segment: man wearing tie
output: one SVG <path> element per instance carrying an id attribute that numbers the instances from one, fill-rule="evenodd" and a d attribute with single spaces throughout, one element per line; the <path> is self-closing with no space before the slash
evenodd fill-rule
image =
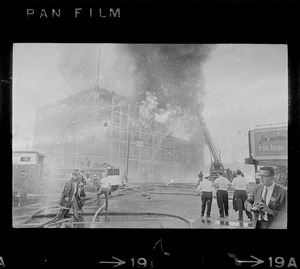
<path id="1" fill-rule="evenodd" d="M 274 182 L 275 172 L 273 167 L 269 167 L 265 166 L 265 167 L 260 168 L 259 174 L 260 174 L 262 184 L 256 185 L 253 192 L 245 202 L 245 207 L 247 211 L 251 211 L 253 209 L 253 205 L 255 205 L 260 209 L 255 211 L 254 212 L 253 226 L 257 229 L 281 229 L 286 228 L 287 224 L 287 192 L 285 188 L 279 185 Z"/>

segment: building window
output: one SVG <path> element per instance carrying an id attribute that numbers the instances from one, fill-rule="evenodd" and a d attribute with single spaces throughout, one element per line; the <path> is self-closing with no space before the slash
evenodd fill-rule
<path id="1" fill-rule="evenodd" d="M 148 173 L 153 173 L 153 168 L 151 163 L 141 163 L 140 166 L 140 174 L 143 176 L 147 177 L 148 175 Z"/>
<path id="2" fill-rule="evenodd" d="M 139 121 L 137 117 L 130 117 L 130 128 L 135 130 L 138 131 L 139 129 Z"/>
<path id="3" fill-rule="evenodd" d="M 192 143 L 189 143 L 187 146 L 189 152 L 191 152 L 195 153 L 197 148 L 197 145 Z"/>
<path id="4" fill-rule="evenodd" d="M 123 105 L 121 109 L 122 113 L 123 113 L 127 114 L 128 112 L 128 105 L 126 104 L 124 105 Z"/>
<path id="5" fill-rule="evenodd" d="M 182 142 L 178 140 L 174 140 L 174 149 L 177 151 L 182 151 Z"/>
<path id="6" fill-rule="evenodd" d="M 113 121 L 114 126 L 119 126 L 120 122 L 120 113 L 114 112 Z"/>
<path id="7" fill-rule="evenodd" d="M 162 160 L 163 158 L 163 150 L 159 149 L 154 149 L 154 159 L 157 160 Z"/>
<path id="8" fill-rule="evenodd" d="M 116 112 L 120 112 L 120 106 L 114 106 L 114 111 Z"/>
<path id="9" fill-rule="evenodd" d="M 181 176 L 182 172 L 182 165 L 180 164 L 176 164 L 174 167 L 174 171 L 177 176 Z"/>
<path id="10" fill-rule="evenodd" d="M 168 149 L 173 149 L 173 140 L 169 138 L 165 138 L 165 142 L 164 140 L 165 144 L 165 148 Z"/>
<path id="11" fill-rule="evenodd" d="M 129 160 L 129 173 L 132 172 L 138 172 L 138 161 L 136 160 Z"/>
<path id="12" fill-rule="evenodd" d="M 123 127 L 127 127 L 128 123 L 127 119 L 127 115 L 121 114 L 121 126 Z"/>
<path id="13" fill-rule="evenodd" d="M 155 179 L 161 179 L 161 178 L 163 175 L 163 165 L 158 164 L 154 164 L 154 175 Z"/>
<path id="14" fill-rule="evenodd" d="M 125 144 L 121 144 L 120 147 L 120 155 L 118 155 L 122 158 L 126 158 L 127 150 L 127 146 Z"/>
<path id="15" fill-rule="evenodd" d="M 189 163 L 191 160 L 191 154 L 187 152 L 183 152 L 182 161 L 182 162 L 187 163 Z"/>
<path id="16" fill-rule="evenodd" d="M 112 133 L 113 138 L 118 139 L 119 139 L 119 128 L 113 128 L 113 135 Z"/>
<path id="17" fill-rule="evenodd" d="M 130 108 L 130 115 L 133 116 L 139 115 L 139 106 L 137 105 L 131 105 Z"/>
<path id="18" fill-rule="evenodd" d="M 154 136 L 154 146 L 160 148 L 164 147 L 163 146 L 163 141 L 162 137 L 158 136 Z"/>
<path id="19" fill-rule="evenodd" d="M 121 129 L 120 132 L 120 140 L 127 141 L 127 130 L 125 129 Z"/>
<path id="20" fill-rule="evenodd" d="M 164 160 L 168 161 L 172 161 L 173 159 L 173 152 L 169 150 L 164 150 Z"/>
<path id="21" fill-rule="evenodd" d="M 136 145 L 132 144 L 130 144 L 129 152 L 129 156 L 133 158 L 138 158 L 139 154 L 138 153 L 138 147 Z"/>
<path id="22" fill-rule="evenodd" d="M 145 133 L 152 133 L 152 128 L 150 126 L 142 125 L 141 126 L 141 130 Z"/>
<path id="23" fill-rule="evenodd" d="M 165 133 L 166 129 L 165 125 L 161 123 L 155 122 L 154 133 L 157 134 L 163 135 Z"/>
<path id="24" fill-rule="evenodd" d="M 142 147 L 141 150 L 141 158 L 144 159 L 151 159 L 152 157 L 152 149 L 147 147 Z"/>
<path id="25" fill-rule="evenodd" d="M 139 133 L 138 132 L 134 130 L 130 130 L 130 141 L 133 142 L 137 142 L 135 141 L 139 140 Z"/>
<path id="26" fill-rule="evenodd" d="M 183 144 L 183 151 L 189 152 L 191 148 L 189 143 L 185 142 Z"/>
<path id="27" fill-rule="evenodd" d="M 173 175 L 173 167 L 168 165 L 165 165 L 164 168 L 164 174 L 167 179 L 170 179 L 168 177 L 174 176 Z"/>
<path id="28" fill-rule="evenodd" d="M 141 140 L 143 141 L 143 145 L 148 146 L 152 146 L 152 135 L 143 133 L 141 135 Z"/>

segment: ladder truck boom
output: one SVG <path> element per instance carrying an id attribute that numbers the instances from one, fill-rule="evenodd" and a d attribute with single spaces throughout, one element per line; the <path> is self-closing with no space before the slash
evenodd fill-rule
<path id="1" fill-rule="evenodd" d="M 215 145 L 213 141 L 209 131 L 202 115 L 198 112 L 196 114 L 200 123 L 200 124 L 202 128 L 206 143 L 208 146 L 212 154 L 215 161 L 221 161 L 221 159 L 219 155 Z"/>
<path id="2" fill-rule="evenodd" d="M 196 108 L 195 112 L 202 130 L 205 138 L 205 141 L 212 155 L 214 160 L 213 161 L 211 164 L 210 169 L 210 174 L 213 179 L 214 179 L 217 177 L 217 173 L 219 172 L 223 172 L 225 171 L 221 159 L 219 155 L 216 147 L 208 129 L 204 119 L 199 110 L 197 109 Z"/>

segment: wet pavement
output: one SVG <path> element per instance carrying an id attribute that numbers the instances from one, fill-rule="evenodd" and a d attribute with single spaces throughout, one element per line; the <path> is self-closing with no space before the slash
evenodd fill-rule
<path id="1" fill-rule="evenodd" d="M 147 185 L 131 185 L 113 192 L 109 200 L 108 213 L 101 212 L 96 222 L 93 220 L 94 214 L 99 207 L 97 204 L 95 192 L 87 192 L 87 200 L 82 215 L 86 225 L 76 225 L 80 228 L 90 228 L 93 221 L 96 228 L 181 228 L 245 228 L 251 228 L 251 225 L 245 213 L 243 222 L 238 221 L 238 212 L 233 210 L 232 199 L 232 192 L 229 193 L 229 216 L 224 218 L 220 218 L 216 197 L 212 202 L 211 218 L 201 217 L 201 196 L 197 195 L 194 184 L 181 184 L 177 185 L 155 184 Z M 61 193 L 58 192 L 54 193 L 49 193 L 39 203 L 23 206 L 13 208 L 14 225 L 16 225 L 25 218 L 42 208 L 47 208 L 56 206 Z M 57 208 L 53 208 L 45 212 L 53 217 L 60 210 Z M 47 217 L 34 220 L 40 223 L 45 222 Z M 100 206 L 105 202 L 102 196 L 102 202 Z"/>

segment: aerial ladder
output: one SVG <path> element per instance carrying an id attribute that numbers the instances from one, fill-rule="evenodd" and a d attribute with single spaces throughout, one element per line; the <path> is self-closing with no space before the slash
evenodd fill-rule
<path id="1" fill-rule="evenodd" d="M 213 180 L 218 177 L 218 172 L 220 172 L 224 173 L 225 171 L 223 164 L 221 160 L 220 154 L 219 154 L 211 136 L 207 126 L 203 117 L 198 108 L 196 108 L 195 111 L 197 117 L 201 128 L 204 135 L 205 141 L 209 149 L 212 156 L 212 158 L 210 166 L 210 176 Z"/>

